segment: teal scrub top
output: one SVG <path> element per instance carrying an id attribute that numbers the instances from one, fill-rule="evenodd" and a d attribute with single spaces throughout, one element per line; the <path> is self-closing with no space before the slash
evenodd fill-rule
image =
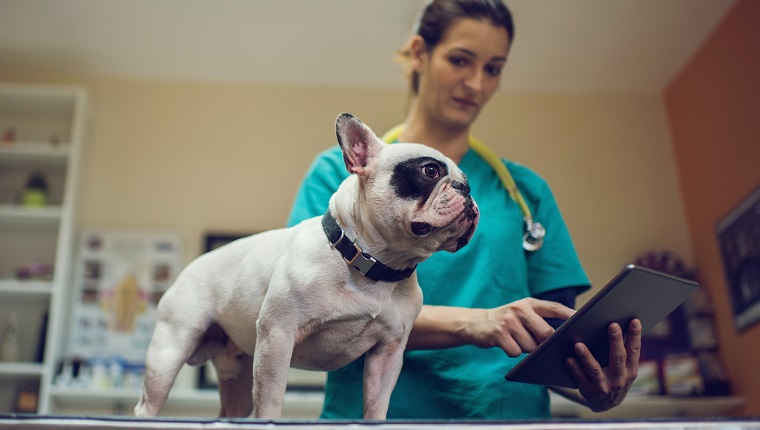
<path id="1" fill-rule="evenodd" d="M 467 176 L 473 197 L 480 209 L 481 219 L 471 242 L 456 253 L 438 252 L 418 266 L 418 279 L 424 295 L 424 304 L 479 308 L 491 308 L 560 288 L 577 287 L 579 292 L 589 289 L 589 281 L 582 268 L 555 200 L 546 182 L 530 169 L 516 163 L 503 160 L 533 214 L 534 219 L 544 225 L 547 231 L 543 247 L 535 252 L 523 251 L 523 218 L 519 207 L 510 197 L 494 171 L 479 155 L 470 149 L 458 165 Z M 523 357 L 511 358 L 500 348 L 481 349 L 471 345 L 448 349 L 406 351 L 400 376 L 391 398 L 387 419 L 536 419 L 549 417 L 549 398 L 546 387 L 505 381 L 504 376 Z M 326 213 L 330 197 L 348 175 L 338 146 L 320 153 L 310 167 L 299 189 L 287 225 Z M 363 357 L 347 366 L 328 374 L 322 419 L 361 419 L 363 409 L 362 388 Z"/>

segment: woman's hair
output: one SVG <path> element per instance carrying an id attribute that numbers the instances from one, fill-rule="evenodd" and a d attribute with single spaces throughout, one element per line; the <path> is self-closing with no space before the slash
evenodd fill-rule
<path id="1" fill-rule="evenodd" d="M 514 40 L 514 25 L 511 12 L 501 0 L 429 0 L 422 8 L 413 28 L 413 34 L 421 36 L 424 40 L 428 51 L 432 51 L 451 25 L 461 19 L 467 19 L 486 20 L 496 26 L 501 26 L 506 29 L 510 43 Z M 409 74 L 411 92 L 416 95 L 419 87 L 419 76 L 417 72 L 411 70 Z M 397 60 L 401 62 L 407 62 L 412 54 L 408 47 L 397 54 Z"/>

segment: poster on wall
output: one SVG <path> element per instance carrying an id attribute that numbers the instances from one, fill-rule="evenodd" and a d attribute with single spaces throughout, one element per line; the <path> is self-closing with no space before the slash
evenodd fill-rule
<path id="1" fill-rule="evenodd" d="M 722 261 L 732 307 L 736 331 L 743 331 L 760 320 L 760 186 L 734 209 L 722 219 L 718 223 L 716 228 Z"/>
<path id="2" fill-rule="evenodd" d="M 156 304 L 181 269 L 181 246 L 179 234 L 170 233 L 123 232 L 90 230 L 82 235 L 75 274 L 72 313 L 68 346 L 68 356 L 91 361 L 117 358 L 125 362 L 142 363 L 153 331 Z"/>

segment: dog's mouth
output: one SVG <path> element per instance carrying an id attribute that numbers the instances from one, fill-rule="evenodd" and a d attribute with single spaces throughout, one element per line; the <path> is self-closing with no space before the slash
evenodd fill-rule
<path id="1" fill-rule="evenodd" d="M 460 248 L 467 244 L 473 233 L 479 217 L 479 212 L 477 206 L 472 198 L 468 195 L 463 204 L 463 208 L 459 214 L 450 220 L 450 225 L 457 225 L 468 224 L 463 235 L 460 240 L 460 245 L 457 247 Z M 430 223 L 419 221 L 415 221 L 410 224 L 411 233 L 419 237 L 429 234 L 437 227 Z"/>
<path id="2" fill-rule="evenodd" d="M 429 234 L 433 230 L 433 226 L 431 224 L 423 222 L 411 222 L 411 230 L 414 235 L 419 236 L 423 236 Z"/>
<path id="3" fill-rule="evenodd" d="M 456 250 L 455 252 L 467 245 L 472 238 L 479 221 L 479 209 L 472 198 L 470 196 L 465 203 L 465 209 L 463 212 L 463 216 L 466 222 L 469 223 L 469 226 L 462 236 L 458 239 Z"/>
<path id="4" fill-rule="evenodd" d="M 471 222 L 470 226 L 466 232 L 457 240 L 456 252 L 468 244 L 474 234 L 475 229 L 477 225 L 477 222 Z"/>

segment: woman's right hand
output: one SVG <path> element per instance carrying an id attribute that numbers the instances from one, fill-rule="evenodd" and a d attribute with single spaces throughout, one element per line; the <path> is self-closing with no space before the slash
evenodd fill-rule
<path id="1" fill-rule="evenodd" d="M 516 357 L 525 352 L 532 352 L 539 344 L 555 331 L 543 318 L 556 318 L 565 320 L 574 314 L 574 310 L 559 303 L 531 298 L 525 298 L 493 309 L 473 309 L 474 313 L 468 324 L 464 326 L 462 335 L 467 336 L 470 344 L 483 348 L 500 347 L 509 357 Z"/>

